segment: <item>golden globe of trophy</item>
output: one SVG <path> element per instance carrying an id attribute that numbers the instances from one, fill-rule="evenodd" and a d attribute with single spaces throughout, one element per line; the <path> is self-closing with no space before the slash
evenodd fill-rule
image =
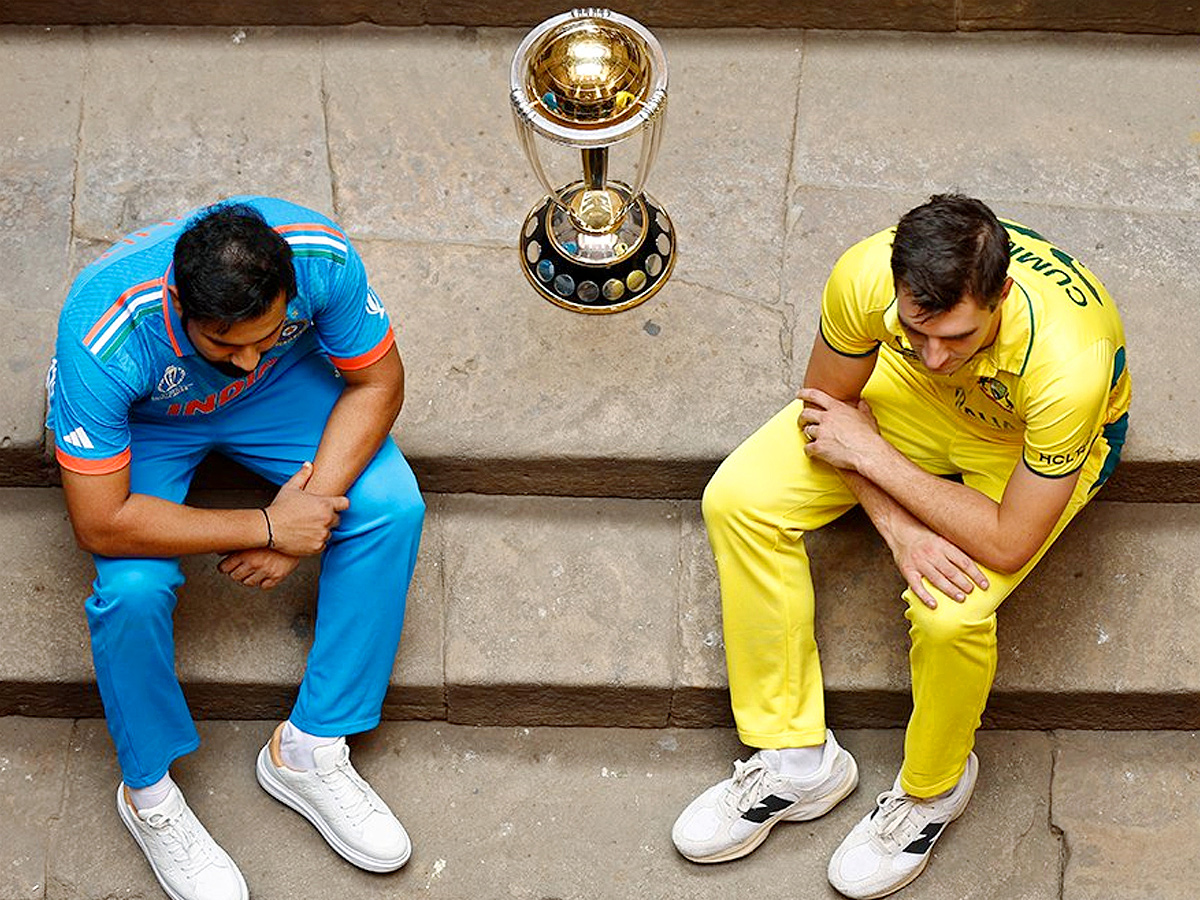
<path id="1" fill-rule="evenodd" d="M 511 100 L 521 146 L 548 196 L 527 216 L 519 243 L 524 275 L 543 297 L 564 308 L 585 313 L 612 313 L 633 307 L 654 295 L 669 277 L 675 262 L 674 230 L 665 210 L 642 191 L 661 141 L 667 98 L 667 61 L 658 40 L 638 22 L 606 9 L 586 8 L 553 17 L 534 28 L 517 48 L 511 67 Z M 570 172 L 567 182 L 550 178 L 538 150 L 538 136 L 579 153 L 580 168 Z M 626 181 L 609 178 L 610 148 L 640 134 L 641 144 L 632 178 Z"/>

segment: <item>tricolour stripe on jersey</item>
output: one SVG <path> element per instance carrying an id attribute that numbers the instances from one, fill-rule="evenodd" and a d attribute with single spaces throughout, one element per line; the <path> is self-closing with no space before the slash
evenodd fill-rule
<path id="1" fill-rule="evenodd" d="M 117 314 L 121 312 L 128 300 L 134 295 L 160 284 L 160 279 L 155 279 L 131 287 L 121 294 L 118 298 L 103 314 L 92 327 L 83 339 L 83 344 L 90 344 L 93 340 Z"/>
<path id="2" fill-rule="evenodd" d="M 152 281 L 150 289 L 128 296 L 121 309 L 107 322 L 99 333 L 85 342 L 89 350 L 103 361 L 107 361 L 139 323 L 157 312 L 162 296 L 162 285 L 161 280 Z M 89 335 L 96 331 L 94 327 Z"/>
<path id="3" fill-rule="evenodd" d="M 295 258 L 321 258 L 328 259 L 339 264 L 344 264 L 346 260 L 346 245 L 321 237 L 299 236 L 286 238 Z"/>
<path id="4" fill-rule="evenodd" d="M 321 235 L 292 235 L 284 239 L 294 247 L 301 245 L 311 245 L 321 247 L 328 247 L 344 253 L 346 249 L 346 243 Z"/>
<path id="5" fill-rule="evenodd" d="M 346 239 L 344 235 L 336 229 L 328 226 L 315 223 L 293 223 L 274 227 L 276 231 L 281 234 L 285 234 L 293 232 L 305 232 L 322 233 L 344 242 Z"/>
<path id="6" fill-rule="evenodd" d="M 284 238 L 290 246 L 295 257 L 329 259 L 343 265 L 347 255 L 347 243 L 344 235 L 334 229 L 315 224 L 292 224 L 275 228 Z"/>

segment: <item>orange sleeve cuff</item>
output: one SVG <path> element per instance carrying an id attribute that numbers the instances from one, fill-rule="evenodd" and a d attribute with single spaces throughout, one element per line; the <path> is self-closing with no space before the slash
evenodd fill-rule
<path id="1" fill-rule="evenodd" d="M 89 475 L 100 475 L 109 474 L 120 470 L 129 464 L 131 460 L 131 449 L 127 448 L 117 455 L 112 457 L 96 460 L 73 456 L 64 452 L 61 448 L 56 448 L 56 458 L 61 467 L 75 473 Z"/>
<path id="2" fill-rule="evenodd" d="M 350 371 L 364 369 L 380 359 L 391 349 L 395 342 L 393 330 L 389 327 L 387 333 L 375 347 L 363 354 L 349 358 L 330 357 L 331 362 L 340 370 Z"/>

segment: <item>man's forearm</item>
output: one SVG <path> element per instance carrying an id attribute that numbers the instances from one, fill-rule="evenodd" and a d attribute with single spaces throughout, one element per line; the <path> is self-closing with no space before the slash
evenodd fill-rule
<path id="1" fill-rule="evenodd" d="M 324 429 L 314 463 L 314 474 L 306 489 L 310 494 L 343 495 L 356 480 L 388 435 L 402 404 L 402 393 L 371 385 L 347 385 L 331 412 Z"/>
<path id="2" fill-rule="evenodd" d="M 886 452 L 871 454 L 856 474 L 880 491 L 932 530 L 984 565 L 1000 570 L 1012 567 L 1005 551 L 1005 538 L 1001 532 L 999 519 L 1000 505 L 976 489 L 934 475 L 919 467 L 888 444 Z"/>
<path id="3" fill-rule="evenodd" d="M 910 513 L 896 500 L 880 487 L 854 470 L 839 469 L 838 473 L 852 492 L 880 535 L 890 547 L 894 546 L 895 528 L 899 516 L 909 517 Z"/>
<path id="4" fill-rule="evenodd" d="M 145 494 L 130 494 L 108 526 L 87 537 L 78 534 L 81 546 L 87 551 L 109 557 L 167 557 L 258 548 L 268 545 L 267 521 L 260 509 L 204 509 L 175 503 Z"/>

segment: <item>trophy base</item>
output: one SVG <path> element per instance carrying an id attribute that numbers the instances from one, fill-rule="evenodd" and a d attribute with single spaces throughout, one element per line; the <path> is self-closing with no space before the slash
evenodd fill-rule
<path id="1" fill-rule="evenodd" d="M 622 234 L 605 235 L 563 234 L 563 210 L 549 198 L 531 212 L 525 222 L 520 243 L 522 269 L 529 281 L 542 297 L 565 309 L 588 314 L 616 313 L 636 306 L 653 296 L 673 272 L 675 253 L 673 225 L 665 211 L 649 195 L 642 194 L 632 203 L 622 227 Z"/>

